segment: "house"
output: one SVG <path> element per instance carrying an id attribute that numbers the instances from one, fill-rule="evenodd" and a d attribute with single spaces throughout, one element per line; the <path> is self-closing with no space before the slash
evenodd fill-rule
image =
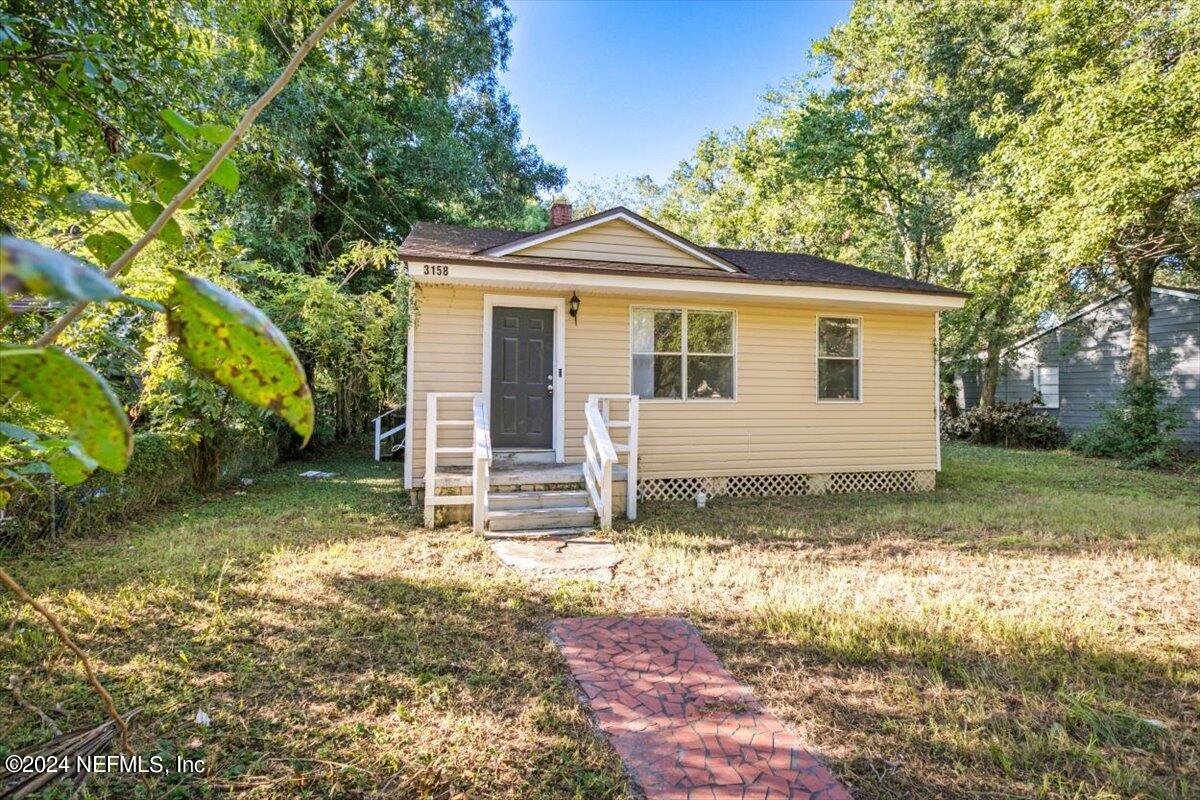
<path id="1" fill-rule="evenodd" d="M 534 530 L 568 533 L 610 523 L 614 514 L 635 517 L 638 500 L 713 496 L 933 489 L 940 463 L 935 370 L 938 312 L 963 306 L 962 292 L 806 255 L 699 246 L 620 206 L 573 222 L 568 204 L 554 204 L 549 229 L 535 233 L 417 223 L 399 249 L 414 290 L 408 350 L 405 486 L 423 493 L 427 522 L 432 526 L 438 506 L 456 506 L 493 535 Z"/>
<path id="2" fill-rule="evenodd" d="M 1100 422 L 1104 407 L 1112 404 L 1124 380 L 1130 337 L 1130 306 L 1122 294 L 1115 294 L 1078 310 L 1055 325 L 1018 342 L 1006 351 L 995 397 L 1002 402 L 1029 401 L 1038 393 L 1044 413 L 1055 416 L 1065 429 L 1079 432 Z M 1200 449 L 1200 291 L 1158 287 L 1152 289 L 1150 328 L 1151 363 L 1156 372 L 1168 377 L 1170 391 L 1183 412 L 1185 424 L 1175 435 L 1187 446 Z M 963 408 L 978 405 L 982 372 L 974 365 L 955 376 Z"/>

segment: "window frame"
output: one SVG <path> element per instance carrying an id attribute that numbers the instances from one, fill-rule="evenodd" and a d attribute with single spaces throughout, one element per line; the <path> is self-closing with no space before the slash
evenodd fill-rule
<path id="1" fill-rule="evenodd" d="M 1033 375 L 1034 390 L 1042 397 L 1043 402 L 1035 407 L 1052 410 L 1059 410 L 1061 402 L 1061 374 L 1060 365 L 1056 364 L 1045 364 L 1038 362 L 1034 364 Z M 1055 401 L 1053 405 L 1046 403 L 1046 399 L 1041 387 L 1042 383 L 1041 374 L 1041 369 L 1054 369 L 1057 387 L 1055 397 Z"/>
<path id="2" fill-rule="evenodd" d="M 860 404 L 864 402 L 865 392 L 863 377 L 864 350 L 863 346 L 864 324 L 862 316 L 850 314 L 818 314 L 815 321 L 814 334 L 814 392 L 815 402 L 819 404 Z M 855 343 L 857 368 L 856 373 L 857 397 L 850 399 L 824 398 L 820 397 L 820 363 L 823 358 L 834 360 L 850 360 L 844 357 L 822 357 L 820 343 L 821 321 L 826 319 L 833 320 L 856 320 L 856 339 Z"/>
<path id="3" fill-rule="evenodd" d="M 681 360 L 681 394 L 680 398 L 660 397 L 639 397 L 639 403 L 737 403 L 739 398 L 738 379 L 738 314 L 736 308 L 707 306 L 630 304 L 628 318 L 629 341 L 628 366 L 628 393 L 632 396 L 637 396 L 633 389 L 633 356 L 638 355 L 676 355 L 672 353 L 638 353 L 634 351 L 633 316 L 635 311 L 668 312 L 679 312 L 681 316 L 681 349 L 678 354 Z M 688 361 L 689 355 L 727 357 L 732 359 L 732 371 L 733 393 L 731 397 L 711 398 L 688 398 Z M 687 320 L 689 312 L 730 314 L 732 322 L 731 341 L 731 353 L 689 353 L 687 346 Z"/>

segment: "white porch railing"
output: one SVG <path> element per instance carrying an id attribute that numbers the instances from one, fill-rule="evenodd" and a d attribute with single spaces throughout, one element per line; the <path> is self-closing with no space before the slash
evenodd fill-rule
<path id="1" fill-rule="evenodd" d="M 471 456 L 475 470 L 478 437 L 472 446 L 440 446 L 438 439 L 439 429 L 453 427 L 469 427 L 477 430 L 475 415 L 480 404 L 484 402 L 482 394 L 473 392 L 440 392 L 426 394 L 425 478 L 424 483 L 424 519 L 426 527 L 434 527 L 435 509 L 436 505 L 462 505 L 475 503 L 474 494 L 438 496 L 436 480 L 438 456 L 456 454 Z M 439 402 L 443 400 L 460 400 L 471 399 L 473 403 L 473 417 L 469 419 L 439 419 Z M 490 461 L 490 441 L 488 447 Z"/>
<path id="2" fill-rule="evenodd" d="M 474 398 L 473 405 L 474 431 L 474 451 L 472 465 L 473 513 L 473 527 L 476 532 L 483 532 L 489 511 L 488 492 L 489 487 L 492 456 L 490 433 L 489 410 L 483 395 L 479 394 Z"/>
<path id="3" fill-rule="evenodd" d="M 390 416 L 398 414 L 403 421 L 406 407 L 402 407 L 395 409 L 391 409 L 373 419 L 374 431 L 374 460 L 381 461 L 383 443 L 398 433 L 406 433 L 406 423 L 402 421 L 397 425 L 387 430 L 383 430 L 384 420 Z M 407 442 L 405 438 L 405 447 Z"/>
<path id="4" fill-rule="evenodd" d="M 602 529 L 611 529 L 613 513 L 612 488 L 613 467 L 618 463 L 618 454 L 625 454 L 626 478 L 626 517 L 631 520 L 636 519 L 637 455 L 638 425 L 638 397 L 629 395 L 590 395 L 585 407 L 586 432 L 584 438 L 585 457 L 583 467 L 586 488 L 599 517 Z M 627 417 L 623 420 L 612 420 L 613 402 L 627 404 Z M 626 429 L 628 433 L 626 444 L 614 443 L 610 432 L 615 429 Z"/>

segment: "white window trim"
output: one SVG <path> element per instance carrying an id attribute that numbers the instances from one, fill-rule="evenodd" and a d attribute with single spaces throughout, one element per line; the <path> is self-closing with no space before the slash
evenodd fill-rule
<path id="1" fill-rule="evenodd" d="M 492 410 L 491 387 L 493 308 L 497 306 L 505 307 L 549 309 L 554 311 L 554 334 L 555 340 L 553 374 L 553 449 L 557 463 L 564 463 L 565 391 L 565 362 L 566 340 L 565 331 L 566 297 L 485 294 L 483 308 L 482 390 L 490 415 Z"/>
<path id="2" fill-rule="evenodd" d="M 1036 407 L 1055 410 L 1060 409 L 1061 399 L 1061 371 L 1059 365 L 1036 362 L 1033 371 L 1033 380 L 1035 391 L 1042 395 L 1041 384 L 1041 371 L 1043 368 L 1048 369 L 1054 369 L 1058 378 L 1058 389 L 1055 396 L 1055 403 L 1051 405 L 1044 402 Z M 1041 399 L 1045 400 L 1044 393 Z"/>
<path id="3" fill-rule="evenodd" d="M 677 403 L 721 403 L 734 404 L 738 402 L 740 393 L 738 385 L 738 316 L 736 308 L 681 305 L 631 304 L 629 308 L 628 320 L 629 330 L 629 354 L 627 362 L 629 370 L 629 394 L 634 396 L 632 360 L 635 354 L 633 348 L 633 313 L 638 310 L 655 311 L 681 311 L 681 398 L 639 398 L 640 403 L 662 404 Z M 694 353 L 698 356 L 709 355 L 732 358 L 733 397 L 723 398 L 687 398 L 687 361 L 690 354 L 686 349 L 687 323 L 687 312 L 714 312 L 731 314 L 733 327 L 732 334 L 732 354 L 714 353 Z"/>
<path id="4" fill-rule="evenodd" d="M 815 322 L 814 355 L 814 395 L 816 403 L 841 405 L 850 404 L 860 404 L 864 402 L 865 390 L 863 379 L 863 363 L 864 359 L 863 340 L 863 316 L 848 314 L 817 314 Z M 820 387 L 819 370 L 822 357 L 820 353 L 820 324 L 823 319 L 839 320 L 852 319 L 857 321 L 856 350 L 857 371 L 856 382 L 858 390 L 858 397 L 854 399 L 823 399 L 820 395 Z"/>

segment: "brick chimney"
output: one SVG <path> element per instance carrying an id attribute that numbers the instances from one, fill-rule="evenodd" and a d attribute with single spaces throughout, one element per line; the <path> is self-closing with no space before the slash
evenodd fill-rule
<path id="1" fill-rule="evenodd" d="M 550 219 L 548 229 L 558 227 L 572 222 L 572 208 L 571 204 L 566 202 L 557 201 L 551 204 L 549 215 Z"/>

